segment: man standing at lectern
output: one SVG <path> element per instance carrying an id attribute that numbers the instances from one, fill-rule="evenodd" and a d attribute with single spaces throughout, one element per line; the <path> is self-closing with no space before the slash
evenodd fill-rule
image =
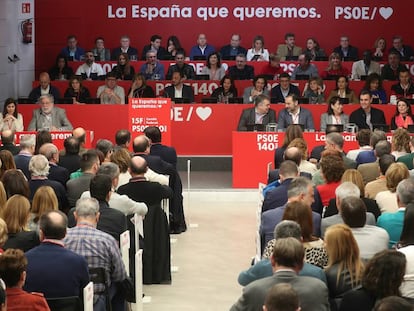
<path id="1" fill-rule="evenodd" d="M 261 124 L 264 126 L 268 125 L 270 123 L 276 123 L 276 112 L 272 109 L 270 109 L 270 100 L 268 96 L 262 94 L 257 96 L 254 100 L 255 107 L 243 110 L 242 114 L 240 118 L 237 130 L 240 131 L 248 131 L 248 125 Z"/>

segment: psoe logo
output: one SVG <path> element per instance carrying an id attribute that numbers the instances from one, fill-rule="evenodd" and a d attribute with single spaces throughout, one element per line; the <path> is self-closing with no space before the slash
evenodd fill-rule
<path id="1" fill-rule="evenodd" d="M 343 7 L 339 6 L 335 6 L 335 19 L 337 20 L 341 19 L 346 20 L 373 20 L 380 15 L 384 20 L 388 20 L 392 16 L 394 12 L 392 7 L 353 7 L 347 6 Z"/>

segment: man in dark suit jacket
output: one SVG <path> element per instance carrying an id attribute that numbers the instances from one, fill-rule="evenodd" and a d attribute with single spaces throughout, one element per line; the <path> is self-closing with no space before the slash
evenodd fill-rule
<path id="1" fill-rule="evenodd" d="M 156 51 L 157 53 L 157 59 L 162 60 L 164 60 L 167 54 L 167 52 L 165 48 L 161 46 L 161 41 L 162 37 L 158 35 L 152 35 L 150 39 L 150 43 L 149 45 L 145 45 L 142 52 L 142 60 L 146 60 L 146 53 L 150 50 Z"/>
<path id="2" fill-rule="evenodd" d="M 39 224 L 39 231 L 41 244 L 27 252 L 26 255 L 28 262 L 26 273 L 27 277 L 24 287 L 25 290 L 31 292 L 40 292 L 44 294 L 46 298 L 55 298 L 62 297 L 77 296 L 82 300 L 83 289 L 89 282 L 89 278 L 88 265 L 85 258 L 65 248 L 61 240 L 66 236 L 67 220 L 66 215 L 59 211 L 50 211 L 40 217 Z"/>
<path id="3" fill-rule="evenodd" d="M 328 290 L 325 284 L 320 280 L 312 277 L 300 276 L 297 275 L 303 266 L 304 251 L 303 246 L 297 239 L 290 237 L 276 240 L 273 253 L 271 260 L 274 272 L 273 276 L 260 279 L 251 283 L 243 289 L 243 294 L 235 304 L 231 307 L 230 311 L 254 311 L 261 310 L 268 292 L 270 288 L 274 285 L 282 283 L 287 283 L 291 285 L 298 295 L 303 310 L 312 311 L 325 311 L 330 310 L 328 298 Z"/>
<path id="4" fill-rule="evenodd" d="M 20 148 L 14 144 L 14 135 L 13 131 L 9 130 L 4 130 L 6 131 L 1 132 L 1 140 L 2 144 L 0 147 L 0 151 L 2 150 L 6 150 L 10 151 L 13 155 L 13 156 L 17 155 L 20 151 Z"/>
<path id="5" fill-rule="evenodd" d="M 244 48 L 240 46 L 240 43 L 241 39 L 239 34 L 233 34 L 231 38 L 230 44 L 222 47 L 220 51 L 221 56 L 222 60 L 226 60 L 235 59 L 236 55 L 242 54 L 246 55 L 248 51 Z"/>
<path id="6" fill-rule="evenodd" d="M 244 54 L 238 54 L 236 57 L 236 65 L 230 66 L 228 70 L 228 75 L 235 80 L 250 80 L 254 78 L 254 67 L 246 64 L 246 55 Z"/>
<path id="7" fill-rule="evenodd" d="M 300 91 L 298 87 L 290 83 L 290 78 L 289 74 L 285 73 L 281 73 L 283 74 L 280 74 L 279 83 L 278 85 L 272 88 L 271 93 L 272 102 L 277 103 L 285 103 L 285 98 L 290 94 L 295 94 L 298 98 L 300 95 Z"/>
<path id="8" fill-rule="evenodd" d="M 164 97 L 167 97 L 172 99 L 173 102 L 176 99 L 187 99 L 189 103 L 193 103 L 194 101 L 194 92 L 191 86 L 188 86 L 182 83 L 184 78 L 183 73 L 179 72 L 173 72 L 172 77 L 172 85 L 165 88 L 164 91 Z"/>
<path id="9" fill-rule="evenodd" d="M 176 151 L 174 147 L 166 146 L 161 143 L 162 139 L 162 135 L 160 129 L 155 126 L 151 126 L 144 129 L 144 133 L 151 141 L 150 155 L 154 155 L 158 156 L 163 160 L 171 164 L 176 168 L 177 160 L 177 155 Z"/>
<path id="10" fill-rule="evenodd" d="M 393 39 L 393 45 L 394 46 L 389 49 L 389 53 L 394 52 L 398 52 L 396 53 L 400 54 L 400 59 L 404 61 L 412 61 L 414 58 L 414 52 L 411 46 L 405 45 L 403 44 L 403 40 L 401 36 L 394 36 Z"/>
<path id="11" fill-rule="evenodd" d="M 125 35 L 121 37 L 120 42 L 120 47 L 116 48 L 112 50 L 111 55 L 112 60 L 117 61 L 120 54 L 123 53 L 127 53 L 131 61 L 132 60 L 138 60 L 138 52 L 136 48 L 130 46 L 130 38 Z"/>
<path id="12" fill-rule="evenodd" d="M 298 97 L 294 94 L 289 94 L 285 99 L 285 104 L 286 108 L 280 111 L 279 115 L 278 124 L 278 129 L 285 129 L 291 124 L 300 124 L 304 125 L 304 130 L 313 130 L 315 129 L 312 115 L 310 111 L 304 108 L 300 107 L 298 101 Z"/>
<path id="13" fill-rule="evenodd" d="M 355 123 L 358 127 L 358 129 L 369 129 L 373 130 L 373 125 L 378 124 L 386 124 L 385 118 L 384 114 L 382 110 L 371 107 L 372 100 L 372 96 L 370 92 L 366 90 L 362 90 L 360 94 L 360 108 L 352 112 L 349 119 L 350 123 Z M 369 122 L 367 124 L 367 118 Z M 369 116 L 369 118 L 366 117 Z"/>
<path id="14" fill-rule="evenodd" d="M 50 168 L 49 169 L 48 179 L 56 181 L 60 183 L 66 188 L 66 183 L 69 179 L 69 173 L 67 169 L 58 165 L 59 159 L 59 152 L 57 148 L 54 144 L 50 143 L 46 143 L 41 146 L 38 152 L 43 155 L 48 159 Z"/>
<path id="15" fill-rule="evenodd" d="M 47 93 L 53 96 L 54 99 L 59 99 L 60 97 L 60 93 L 58 89 L 50 84 L 50 78 L 48 73 L 46 72 L 42 72 L 39 76 L 39 81 L 40 85 L 32 90 L 29 95 L 29 99 L 35 103 L 37 103 L 39 99 L 42 94 L 42 91 Z"/>
<path id="16" fill-rule="evenodd" d="M 239 122 L 237 130 L 240 131 L 248 131 L 248 125 L 260 124 L 264 126 L 268 125 L 270 123 L 276 123 L 276 112 L 272 109 L 270 109 L 270 100 L 268 96 L 264 95 L 258 95 L 254 100 L 255 107 L 246 109 L 242 113 Z"/>
<path id="17" fill-rule="evenodd" d="M 342 36 L 340 39 L 340 46 L 334 48 L 333 52 L 337 53 L 340 55 L 341 59 L 347 58 L 349 60 L 355 61 L 359 60 L 358 53 L 358 49 L 349 44 L 349 38 L 346 36 Z"/>
<path id="18" fill-rule="evenodd" d="M 64 142 L 64 151 L 65 151 L 64 155 L 61 155 L 59 159 L 59 165 L 67 169 L 69 173 L 70 174 L 80 169 L 80 162 L 81 158 L 79 155 L 80 147 L 80 143 L 78 139 L 75 137 L 71 136 L 67 138 L 66 138 Z"/>

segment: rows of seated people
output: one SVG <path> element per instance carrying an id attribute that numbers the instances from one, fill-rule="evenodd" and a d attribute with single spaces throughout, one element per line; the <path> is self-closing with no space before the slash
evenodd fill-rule
<path id="1" fill-rule="evenodd" d="M 52 142 L 52 137 L 48 131 L 41 131 L 36 135 L 25 135 L 20 142 L 20 147 L 14 145 L 12 131 L 4 131 L 2 135 L 0 181 L 0 277 L 5 283 L 9 310 L 50 310 L 63 310 L 55 305 L 59 299 L 75 298 L 74 303 L 81 303 L 83 289 L 90 281 L 94 281 L 94 310 L 125 310 L 125 301 L 134 301 L 135 256 L 137 244 L 143 251 L 143 263 L 142 278 L 144 284 L 171 284 L 170 233 L 181 233 L 187 230 L 182 209 L 181 183 L 176 172 L 176 149 L 161 144 L 161 133 L 158 128 L 148 128 L 145 135 L 137 136 L 133 142 L 133 155 L 128 149 L 131 138 L 130 132 L 122 129 L 115 134 L 116 145 L 104 139 L 98 141 L 95 149 L 85 149 L 84 144 L 85 131 L 80 128 L 75 129 L 72 136 L 65 139 L 65 149 L 60 151 Z M 130 230 L 130 250 L 129 275 L 121 257 L 120 246 L 120 234 Z M 169 198 L 171 215 L 163 212 L 161 201 Z M 135 244 L 135 224 L 139 233 L 140 240 Z M 144 217 L 142 233 L 138 220 Z M 79 306 L 69 310 L 82 310 Z"/>
<path id="2" fill-rule="evenodd" d="M 275 151 L 275 170 L 270 171 L 268 185 L 264 188 L 259 230 L 261 242 L 262 258 L 247 270 L 240 273 L 238 281 L 244 288 L 241 298 L 232 306 L 231 310 L 255 310 L 271 300 L 266 295 L 276 283 L 290 283 L 303 310 L 372 310 L 375 305 L 389 296 L 405 297 L 397 300 L 408 309 L 398 308 L 399 304 L 391 304 L 394 308 L 377 310 L 411 310 L 414 297 L 414 283 L 412 277 L 414 262 L 412 224 L 414 220 L 414 141 L 405 129 L 398 129 L 393 135 L 391 142 L 387 141 L 385 133 L 381 131 L 360 130 L 357 135 L 359 148 L 345 154 L 343 150 L 344 138 L 339 132 L 328 132 L 325 143 L 309 152 L 300 127 L 292 125 L 287 128 L 284 144 Z"/>

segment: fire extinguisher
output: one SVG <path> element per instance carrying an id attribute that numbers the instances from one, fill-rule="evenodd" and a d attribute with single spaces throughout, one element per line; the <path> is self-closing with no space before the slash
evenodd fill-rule
<path id="1" fill-rule="evenodd" d="M 32 43 L 32 37 L 33 25 L 31 19 L 26 19 L 28 20 L 24 20 L 21 24 L 22 40 L 23 43 L 27 44 Z"/>

